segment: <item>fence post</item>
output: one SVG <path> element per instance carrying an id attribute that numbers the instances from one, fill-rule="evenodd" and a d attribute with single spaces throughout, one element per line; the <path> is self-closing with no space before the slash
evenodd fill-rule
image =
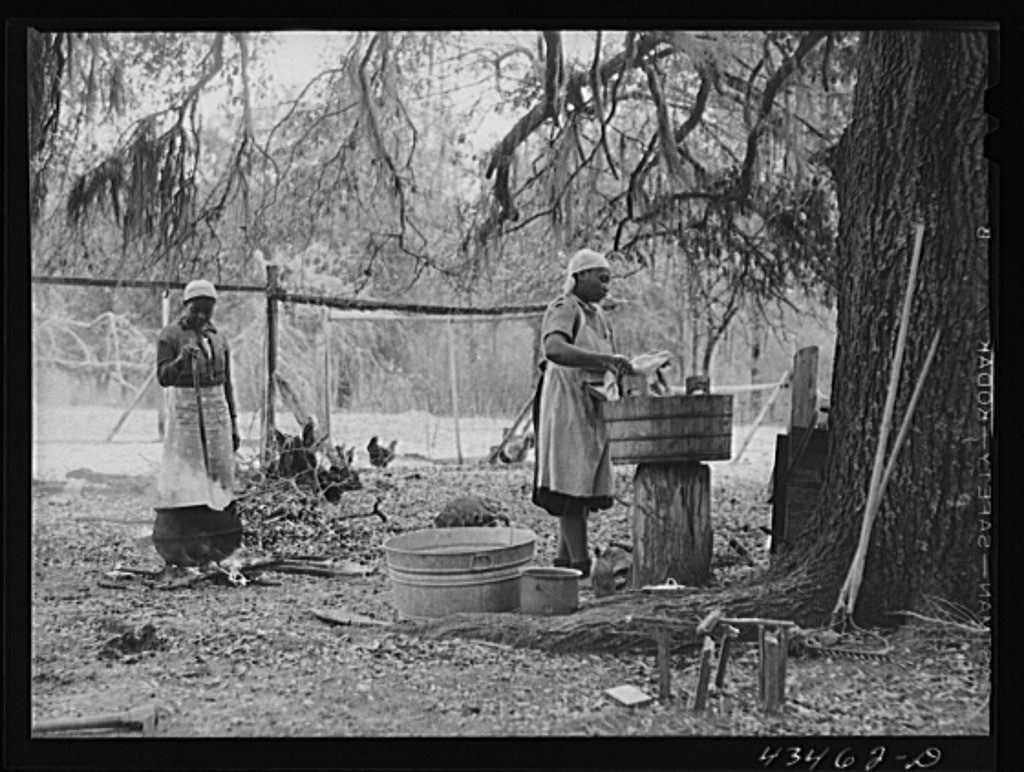
<path id="1" fill-rule="evenodd" d="M 160 406 L 158 412 L 158 433 L 161 441 L 165 438 L 166 422 L 169 415 L 169 409 L 170 389 L 161 389 L 161 395 Z M 170 293 L 169 289 L 165 288 L 162 293 L 161 306 L 161 315 L 162 323 L 161 330 L 167 327 L 170 323 Z"/>
<path id="2" fill-rule="evenodd" d="M 275 389 L 275 376 L 277 364 L 277 322 L 278 266 L 274 264 L 267 264 L 267 335 L 266 366 L 267 364 L 264 411 L 264 428 L 262 445 L 264 469 L 272 463 L 275 421 L 274 413 L 276 396 Z"/>
<path id="3" fill-rule="evenodd" d="M 450 385 L 458 465 L 462 466 L 463 460 L 459 427 L 459 412 L 455 342 L 454 330 L 450 316 L 447 321 Z"/>
<path id="4" fill-rule="evenodd" d="M 323 336 L 325 349 L 324 354 L 323 403 L 324 420 L 322 431 L 329 440 L 331 436 L 331 407 L 333 402 L 331 360 L 331 332 L 330 309 L 324 305 L 322 313 Z"/>

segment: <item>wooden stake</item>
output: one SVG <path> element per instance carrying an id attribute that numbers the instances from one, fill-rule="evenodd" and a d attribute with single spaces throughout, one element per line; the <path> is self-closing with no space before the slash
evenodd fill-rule
<path id="1" fill-rule="evenodd" d="M 456 358 L 454 329 L 450 318 L 447 324 L 450 385 L 457 456 L 459 466 L 463 464 L 463 458 L 459 427 L 459 411 Z"/>
<path id="2" fill-rule="evenodd" d="M 765 681 L 765 655 L 765 629 L 764 625 L 758 625 L 758 700 L 763 703 L 765 699 L 766 686 Z"/>
<path id="3" fill-rule="evenodd" d="M 763 674 L 764 690 L 763 704 L 766 713 L 777 713 L 779 708 L 779 690 L 778 677 L 779 641 L 777 636 L 774 632 L 764 634 L 764 655 L 761 669 Z"/>
<path id="4" fill-rule="evenodd" d="M 670 632 L 668 628 L 658 627 L 655 631 L 655 636 L 657 647 L 657 664 L 659 676 L 659 699 L 665 701 L 671 698 L 670 648 Z"/>
<path id="5" fill-rule="evenodd" d="M 714 654 L 715 647 L 713 639 L 709 636 L 705 636 L 700 658 L 700 664 L 693 711 L 696 712 L 702 712 L 705 708 L 711 669 L 711 660 Z"/>
<path id="6" fill-rule="evenodd" d="M 723 687 L 727 663 L 731 652 L 732 641 L 735 636 L 732 632 L 727 632 L 722 635 L 720 642 L 720 651 L 715 681 L 715 688 L 720 691 Z"/>
<path id="7" fill-rule="evenodd" d="M 777 688 L 778 704 L 781 711 L 785 704 L 786 684 L 785 686 L 788 651 L 788 635 L 786 627 L 781 627 L 776 631 L 779 643 L 776 680 Z"/>
<path id="8" fill-rule="evenodd" d="M 733 458 L 730 463 L 735 464 L 739 461 L 753 437 L 768 413 L 772 405 L 791 376 L 793 370 L 788 370 L 777 383 L 771 393 L 767 401 L 760 411 L 748 433 L 741 443 L 736 455 Z"/>
<path id="9" fill-rule="evenodd" d="M 916 227 L 915 241 L 895 349 L 890 371 L 890 375 L 876 450 L 858 545 L 832 615 L 833 621 L 852 616 L 863 575 L 863 569 L 873 523 L 879 508 L 880 498 L 879 491 L 883 471 L 885 454 L 902 363 L 924 231 L 924 225 L 919 223 Z"/>

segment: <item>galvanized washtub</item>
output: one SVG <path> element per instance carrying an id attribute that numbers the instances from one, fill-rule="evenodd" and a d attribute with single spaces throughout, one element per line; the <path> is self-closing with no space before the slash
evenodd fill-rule
<path id="1" fill-rule="evenodd" d="M 528 529 L 485 527 L 427 529 L 395 536 L 384 543 L 395 606 L 401 614 L 411 617 L 439 617 L 461 612 L 496 612 L 515 611 L 519 606 L 520 568 L 532 560 L 536 535 Z"/>

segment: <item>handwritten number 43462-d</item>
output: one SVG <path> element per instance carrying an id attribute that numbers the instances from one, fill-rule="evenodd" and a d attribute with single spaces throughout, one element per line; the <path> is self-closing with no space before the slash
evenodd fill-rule
<path id="1" fill-rule="evenodd" d="M 872 771 L 887 758 L 887 747 L 879 745 L 875 747 L 865 757 L 859 758 L 849 746 L 839 749 L 831 759 L 831 766 L 829 762 L 831 747 L 826 747 L 821 750 L 796 746 L 784 746 L 776 748 L 767 745 L 757 759 L 766 769 L 774 765 L 778 768 L 797 768 L 815 770 L 824 763 L 823 769 Z M 927 769 L 938 763 L 942 755 L 940 749 L 929 747 L 917 755 L 905 754 L 894 754 L 890 756 L 892 762 L 901 763 L 904 770 Z"/>

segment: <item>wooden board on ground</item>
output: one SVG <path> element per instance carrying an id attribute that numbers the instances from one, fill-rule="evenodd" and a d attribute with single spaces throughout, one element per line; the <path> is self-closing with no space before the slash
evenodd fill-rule
<path id="1" fill-rule="evenodd" d="M 635 707 L 652 703 L 654 698 L 647 694 L 640 689 L 631 685 L 624 685 L 605 690 L 606 694 L 621 704 L 631 707 Z"/>

